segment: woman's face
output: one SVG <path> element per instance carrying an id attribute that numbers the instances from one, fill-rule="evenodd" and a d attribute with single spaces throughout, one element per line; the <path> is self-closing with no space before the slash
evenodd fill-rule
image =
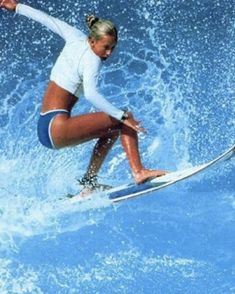
<path id="1" fill-rule="evenodd" d="M 93 52 L 103 60 L 106 60 L 111 54 L 115 47 L 117 43 L 117 42 L 114 36 L 108 35 L 104 35 L 100 40 L 96 40 L 93 38 L 89 40 L 90 45 Z"/>

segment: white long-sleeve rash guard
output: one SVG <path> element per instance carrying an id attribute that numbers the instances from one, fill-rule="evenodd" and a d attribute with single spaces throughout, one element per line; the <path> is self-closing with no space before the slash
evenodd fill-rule
<path id="1" fill-rule="evenodd" d="M 121 120 L 124 112 L 111 104 L 99 93 L 97 84 L 99 72 L 102 65 L 102 60 L 91 50 L 87 37 L 84 33 L 62 21 L 51 16 L 39 10 L 35 9 L 23 4 L 17 4 L 16 9 L 16 13 L 23 15 L 36 21 L 44 25 L 48 28 L 62 37 L 66 43 L 55 64 L 51 72 L 50 79 L 64 89 L 77 96 L 82 92 L 84 92 L 84 96 L 98 109 L 119 120 Z"/>

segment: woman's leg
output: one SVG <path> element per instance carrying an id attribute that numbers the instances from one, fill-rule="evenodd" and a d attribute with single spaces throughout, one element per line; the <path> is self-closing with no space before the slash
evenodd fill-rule
<path id="1" fill-rule="evenodd" d="M 115 131 L 105 137 L 101 137 L 97 142 L 93 150 L 93 151 L 87 171 L 84 177 L 86 178 L 90 178 L 95 177 L 98 173 L 108 153 L 118 138 L 119 136 L 119 131 Z"/>
<path id="2" fill-rule="evenodd" d="M 108 139 L 112 139 L 112 136 L 117 136 L 117 131 L 120 130 L 122 144 L 128 158 L 132 172 L 136 182 L 139 183 L 143 182 L 147 179 L 165 174 L 165 172 L 157 170 L 147 170 L 143 168 L 140 157 L 138 147 L 138 137 L 136 132 L 130 128 L 122 124 L 117 120 L 102 112 L 97 112 L 79 116 L 71 117 L 67 115 L 59 115 L 54 120 L 52 124 L 51 131 L 54 144 L 59 148 L 73 145 L 77 145 L 95 138 L 99 139 L 93 153 L 87 173 L 92 173 L 92 170 L 97 163 L 97 167 L 94 170 L 94 174 L 97 173 L 107 154 L 115 141 L 111 142 L 107 145 Z M 98 154 L 100 151 L 100 159 Z M 112 134 L 114 131 L 115 135 Z"/>
<path id="3" fill-rule="evenodd" d="M 136 183 L 141 183 L 151 178 L 160 176 L 165 175 L 166 172 L 161 170 L 149 170 L 144 168 L 141 162 L 141 160 L 139 152 L 138 140 L 138 136 L 137 132 L 127 126 L 123 125 L 122 128 L 121 135 L 121 139 L 123 147 L 127 155 L 132 172 L 134 178 Z M 131 116 L 131 114 L 128 115 Z"/>

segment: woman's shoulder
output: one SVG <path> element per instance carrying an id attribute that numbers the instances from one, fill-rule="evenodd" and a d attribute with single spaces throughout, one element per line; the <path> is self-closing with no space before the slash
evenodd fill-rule
<path id="1" fill-rule="evenodd" d="M 80 30 L 74 27 L 71 27 L 71 29 L 69 33 L 70 33 L 70 35 L 68 39 L 71 42 L 81 41 L 85 41 L 87 38 L 87 36 Z"/>

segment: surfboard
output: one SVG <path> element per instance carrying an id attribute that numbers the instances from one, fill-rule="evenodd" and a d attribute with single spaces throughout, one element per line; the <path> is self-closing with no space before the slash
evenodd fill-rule
<path id="1" fill-rule="evenodd" d="M 235 144 L 233 146 L 220 155 L 214 159 L 210 161 L 200 165 L 190 168 L 169 173 L 163 176 L 155 178 L 150 181 L 146 182 L 142 184 L 128 184 L 113 188 L 107 191 L 106 192 L 111 202 L 116 203 L 134 198 L 142 195 L 142 196 L 154 191 L 162 189 L 192 176 L 201 172 L 218 163 L 229 159 L 235 155 Z"/>

